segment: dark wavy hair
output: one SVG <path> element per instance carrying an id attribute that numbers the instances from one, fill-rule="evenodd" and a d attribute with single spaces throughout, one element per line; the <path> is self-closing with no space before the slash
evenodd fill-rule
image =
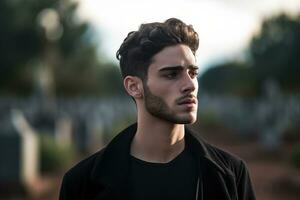
<path id="1" fill-rule="evenodd" d="M 145 80 L 147 76 L 148 68 L 152 61 L 153 56 L 164 48 L 170 46 L 178 44 L 184 44 L 188 46 L 195 55 L 199 45 L 199 40 L 198 35 L 193 28 L 192 25 L 187 25 L 179 19 L 171 18 L 162 23 L 156 22 L 143 24 L 139 27 L 138 31 L 134 31 L 130 32 L 124 40 L 116 54 L 117 59 L 120 61 L 120 66 L 123 79 L 124 78 L 129 75 L 139 77 L 143 80 Z"/>

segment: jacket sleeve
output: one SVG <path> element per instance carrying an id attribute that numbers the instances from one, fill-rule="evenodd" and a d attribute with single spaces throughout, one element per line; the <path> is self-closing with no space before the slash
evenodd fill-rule
<path id="1" fill-rule="evenodd" d="M 59 200 L 68 200 L 79 199 L 79 196 L 78 195 L 74 195 L 74 189 L 73 189 L 70 187 L 75 184 L 70 183 L 73 181 L 71 181 L 69 176 L 68 173 L 66 173 L 63 178 L 60 190 L 59 196 Z M 75 190 L 76 192 L 76 189 Z"/>
<path id="2" fill-rule="evenodd" d="M 252 184 L 250 178 L 249 172 L 244 161 L 241 161 L 240 164 L 240 168 L 239 173 L 237 179 L 237 185 L 238 199 L 241 200 L 256 200 L 255 195 Z"/>

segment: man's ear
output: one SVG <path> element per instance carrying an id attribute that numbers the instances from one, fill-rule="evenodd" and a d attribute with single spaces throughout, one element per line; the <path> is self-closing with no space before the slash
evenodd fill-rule
<path id="1" fill-rule="evenodd" d="M 143 86 L 142 81 L 139 77 L 133 76 L 126 76 L 124 79 L 123 83 L 126 90 L 128 94 L 136 99 L 144 97 L 143 96 Z"/>

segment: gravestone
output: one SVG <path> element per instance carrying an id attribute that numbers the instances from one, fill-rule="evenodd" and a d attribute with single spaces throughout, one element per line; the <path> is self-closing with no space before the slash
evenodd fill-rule
<path id="1" fill-rule="evenodd" d="M 71 146 L 72 142 L 72 122 L 71 118 L 67 117 L 63 117 L 56 120 L 55 133 L 55 139 L 58 144 L 62 146 Z"/>
<path id="2" fill-rule="evenodd" d="M 1 196 L 7 193 L 14 193 L 27 192 L 26 189 L 35 182 L 38 176 L 38 141 L 36 136 L 34 132 L 28 123 L 23 115 L 20 111 L 13 110 L 11 113 L 11 118 L 7 116 L 6 120 L 3 120 L 0 126 L 0 192 Z"/>
<path id="3" fill-rule="evenodd" d="M 279 83 L 275 81 L 270 79 L 270 80 L 265 81 L 263 89 L 265 93 L 264 96 L 264 100 L 260 104 L 258 111 L 257 111 L 260 123 L 261 132 L 260 139 L 264 147 L 269 151 L 278 151 L 282 141 L 282 137 L 284 132 L 289 125 L 289 119 L 286 114 L 285 105 L 283 101 L 283 96 L 281 92 Z"/>

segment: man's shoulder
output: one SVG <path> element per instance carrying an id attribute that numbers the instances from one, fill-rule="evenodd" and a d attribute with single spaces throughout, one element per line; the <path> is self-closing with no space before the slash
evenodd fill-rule
<path id="1" fill-rule="evenodd" d="M 246 162 L 241 158 L 239 156 L 218 147 L 212 144 L 208 143 L 206 143 L 207 150 L 208 150 L 211 157 L 214 161 L 216 163 L 228 174 L 234 176 L 237 181 L 238 182 L 239 182 L 247 176 L 248 172 L 248 170 Z"/>
<path id="2" fill-rule="evenodd" d="M 102 149 L 85 159 L 81 161 L 74 166 L 66 172 L 63 178 L 61 185 L 60 193 L 59 198 L 60 200 L 67 199 L 90 199 L 89 196 L 94 194 L 93 186 L 91 178 L 93 169 L 99 159 L 101 159 L 104 149 Z"/>
<path id="3" fill-rule="evenodd" d="M 82 160 L 76 164 L 65 173 L 65 178 L 70 179 L 69 181 L 74 181 L 78 180 L 85 179 L 89 178 L 92 171 L 96 162 L 100 159 L 101 159 L 103 153 L 105 149 L 105 147 L 97 152 Z"/>
<path id="4" fill-rule="evenodd" d="M 228 167 L 233 167 L 240 166 L 243 161 L 239 156 L 232 153 L 222 148 L 216 146 L 210 143 L 205 142 L 205 144 L 210 155 L 218 164 L 224 165 Z"/>
<path id="5" fill-rule="evenodd" d="M 133 124 L 125 129 L 119 133 L 103 148 L 97 152 L 87 158 L 83 160 L 78 163 L 73 167 L 66 172 L 64 179 L 70 179 L 78 181 L 82 181 L 84 180 L 89 181 L 96 173 L 97 177 L 102 169 L 98 167 L 103 167 L 106 169 L 115 166 L 115 163 L 122 163 L 121 161 L 126 154 L 130 144 L 132 138 L 135 132 L 136 124 Z M 105 160 L 105 162 L 101 161 Z"/>
<path id="6" fill-rule="evenodd" d="M 245 167 L 245 162 L 238 156 L 222 148 L 218 147 L 210 142 L 209 142 L 205 140 L 196 133 L 193 131 L 191 131 L 192 134 L 200 144 L 202 148 L 201 149 L 204 153 L 204 157 L 205 157 L 224 170 L 231 172 L 234 174 L 238 174 L 241 169 Z"/>

